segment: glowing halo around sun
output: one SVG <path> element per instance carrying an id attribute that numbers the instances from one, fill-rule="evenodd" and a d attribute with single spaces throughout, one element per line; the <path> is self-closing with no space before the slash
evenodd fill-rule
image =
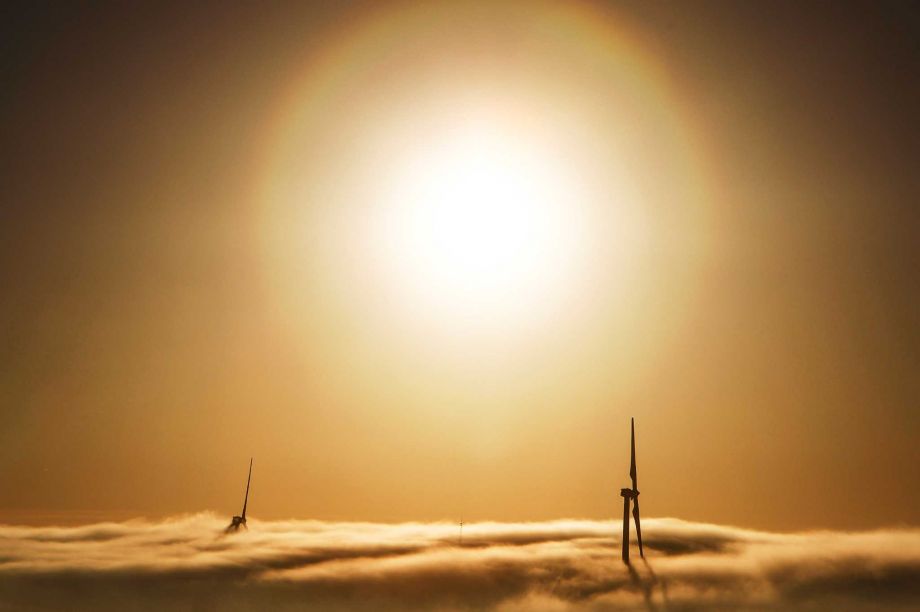
<path id="1" fill-rule="evenodd" d="M 546 302 L 564 287 L 566 277 L 573 275 L 579 243 L 586 230 L 578 213 L 581 196 L 579 182 L 561 160 L 502 123 L 468 118 L 458 119 L 441 130 L 427 130 L 429 142 L 395 159 L 378 201 L 384 211 L 375 227 L 381 254 L 390 270 L 382 272 L 403 281 L 407 294 L 448 314 L 483 313 L 492 317 L 515 316 L 536 302 Z"/>
<path id="2" fill-rule="evenodd" d="M 676 307 L 658 315 L 650 305 L 649 280 L 665 251 L 703 249 L 705 230 L 703 163 L 694 132 L 669 88 L 667 73 L 639 32 L 615 16 L 586 3 L 433 2 L 385 4 L 362 10 L 314 45 L 308 60 L 282 97 L 266 131 L 260 198 L 265 216 L 264 233 L 276 287 L 290 313 L 324 308 L 344 323 L 417 330 L 421 338 L 435 331 L 465 334 L 477 329 L 503 337 L 515 329 L 549 328 L 573 318 L 614 320 L 624 335 L 646 333 L 635 324 L 642 316 L 657 316 L 658 329 L 646 334 L 665 333 Z M 693 283 L 690 266 L 679 263 L 666 281 L 674 295 Z"/>

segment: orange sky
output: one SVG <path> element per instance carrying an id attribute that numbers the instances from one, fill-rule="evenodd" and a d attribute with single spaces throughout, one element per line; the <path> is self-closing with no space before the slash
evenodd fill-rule
<path id="1" fill-rule="evenodd" d="M 636 417 L 643 514 L 774 529 L 855 528 L 918 522 L 918 395 L 917 151 L 916 16 L 907 9 L 759 7 L 648 2 L 607 5 L 347 4 L 336 6 L 52 9 L 16 15 L 5 38 L 2 153 L 5 194 L 0 220 L 0 522 L 66 522 L 198 511 L 238 512 L 248 457 L 254 456 L 252 516 L 376 520 L 608 518 L 619 514 L 618 489 L 627 483 L 629 416 Z M 578 197 L 563 198 L 553 240 L 575 219 L 570 257 L 556 241 L 531 286 L 496 280 L 466 294 L 425 250 L 392 251 L 379 245 L 407 246 L 404 220 L 386 197 L 409 159 L 435 164 L 446 134 L 470 117 L 481 118 L 526 155 L 550 160 L 528 175 L 536 181 L 556 172 Z"/>

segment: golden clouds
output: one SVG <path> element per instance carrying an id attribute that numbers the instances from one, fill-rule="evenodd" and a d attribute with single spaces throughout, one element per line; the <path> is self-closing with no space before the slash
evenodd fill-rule
<path id="1" fill-rule="evenodd" d="M 392 610 L 601 610 L 658 609 L 707 610 L 716 607 L 770 610 L 837 610 L 904 609 L 917 602 L 920 573 L 920 532 L 914 529 L 859 532 L 769 533 L 668 519 L 645 520 L 647 563 L 627 568 L 617 559 L 616 524 L 604 522 L 568 520 L 537 523 L 476 523 L 465 526 L 463 545 L 458 546 L 456 525 L 437 523 L 374 524 L 309 521 L 252 522 L 251 531 L 223 537 L 222 521 L 210 515 L 195 515 L 158 522 L 134 521 L 67 528 L 0 527 L 0 603 L 17 608 L 65 608 L 74 610 L 165 609 L 191 606 L 205 609 Z"/>

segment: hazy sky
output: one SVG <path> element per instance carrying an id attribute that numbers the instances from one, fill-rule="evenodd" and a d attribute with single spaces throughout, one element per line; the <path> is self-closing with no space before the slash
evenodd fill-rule
<path id="1" fill-rule="evenodd" d="M 643 514 L 772 529 L 920 524 L 920 264 L 919 14 L 915 3 L 657 2 L 529 4 L 215 3 L 26 4 L 2 8 L 0 43 L 0 523 L 48 523 L 209 510 L 238 513 L 248 458 L 255 456 L 251 515 L 342 520 L 532 520 L 617 517 L 628 476 L 629 416 L 636 417 Z M 522 179 L 541 208 L 482 208 L 507 171 Z M 402 204 L 451 201 L 460 190 L 462 205 L 446 211 Z"/>

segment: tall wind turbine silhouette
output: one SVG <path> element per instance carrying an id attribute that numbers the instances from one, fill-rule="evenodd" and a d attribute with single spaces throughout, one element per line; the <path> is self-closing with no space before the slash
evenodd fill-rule
<path id="1" fill-rule="evenodd" d="M 248 495 L 250 486 L 252 467 L 252 458 L 250 459 L 249 471 L 247 479 L 246 493 L 244 499 L 244 504 L 240 515 L 232 517 L 230 525 L 225 530 L 226 533 L 234 532 L 238 531 L 240 527 L 242 527 L 248 530 L 246 516 L 246 512 L 248 501 Z"/>
<path id="2" fill-rule="evenodd" d="M 640 518 L 638 498 L 640 493 L 637 486 L 637 475 L 635 453 L 635 440 L 634 419 L 631 417 L 631 456 L 630 469 L 629 473 L 632 481 L 632 488 L 622 488 L 620 493 L 624 500 L 623 525 L 622 548 L 622 559 L 624 563 L 629 564 L 629 516 L 630 500 L 632 500 L 633 509 L 632 512 L 635 523 L 640 556 L 644 559 L 644 555 L 641 535 Z"/>

